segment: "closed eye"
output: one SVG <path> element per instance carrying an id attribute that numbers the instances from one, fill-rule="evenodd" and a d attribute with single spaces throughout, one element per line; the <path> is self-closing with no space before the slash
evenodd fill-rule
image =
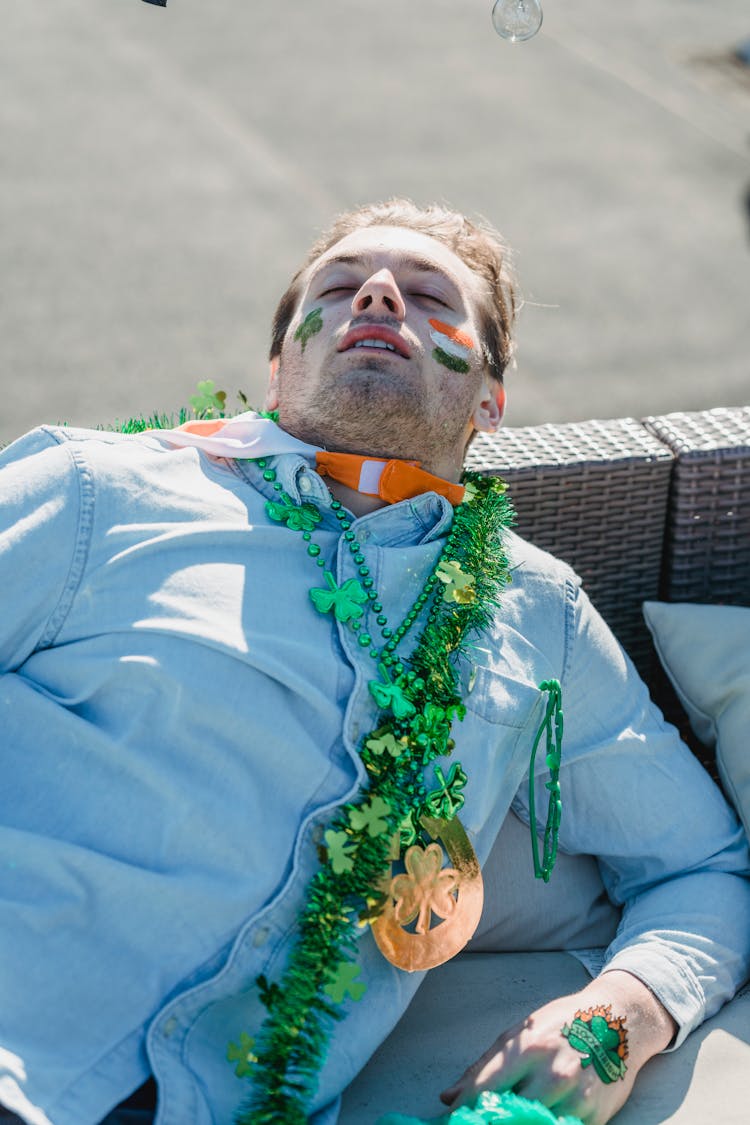
<path id="1" fill-rule="evenodd" d="M 339 293 L 355 292 L 355 286 L 335 286 L 323 291 L 319 296 L 323 297 Z"/>
<path id="2" fill-rule="evenodd" d="M 414 299 L 430 301 L 445 309 L 450 307 L 447 302 L 431 293 L 419 292 L 413 292 L 408 295 Z"/>

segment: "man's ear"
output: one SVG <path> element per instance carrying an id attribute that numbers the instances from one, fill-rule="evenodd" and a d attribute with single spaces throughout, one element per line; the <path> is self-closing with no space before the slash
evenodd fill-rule
<path id="1" fill-rule="evenodd" d="M 276 356 L 271 359 L 269 367 L 269 381 L 267 387 L 264 403 L 264 409 L 269 410 L 277 410 L 279 405 L 278 384 L 278 376 L 280 361 L 280 357 Z"/>
<path id="2" fill-rule="evenodd" d="M 484 385 L 483 396 L 472 417 L 474 428 L 479 431 L 493 433 L 499 429 L 504 414 L 506 398 L 504 385 L 494 380 L 487 380 Z"/>

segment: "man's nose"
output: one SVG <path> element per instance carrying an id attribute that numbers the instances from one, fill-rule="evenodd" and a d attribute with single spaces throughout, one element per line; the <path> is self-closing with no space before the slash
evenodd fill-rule
<path id="1" fill-rule="evenodd" d="M 354 296 L 352 304 L 352 311 L 355 316 L 367 312 L 377 315 L 387 314 L 400 320 L 404 320 L 406 312 L 405 304 L 395 279 L 390 270 L 384 268 L 369 277 Z"/>

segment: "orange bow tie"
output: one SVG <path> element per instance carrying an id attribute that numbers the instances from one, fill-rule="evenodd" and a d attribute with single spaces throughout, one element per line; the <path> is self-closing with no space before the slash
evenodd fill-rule
<path id="1" fill-rule="evenodd" d="M 318 451 L 316 455 L 317 470 L 321 476 L 328 476 L 354 490 L 367 495 L 377 496 L 388 503 L 394 503 L 432 491 L 444 496 L 455 507 L 463 501 L 465 490 L 463 486 L 447 481 L 420 468 L 417 462 L 371 458 L 353 454 Z"/>

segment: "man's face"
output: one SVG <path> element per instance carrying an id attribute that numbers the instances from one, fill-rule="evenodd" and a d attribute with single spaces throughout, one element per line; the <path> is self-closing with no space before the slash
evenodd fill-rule
<path id="1" fill-rule="evenodd" d="M 482 280 L 445 245 L 428 236 L 400 227 L 373 227 L 354 232 L 338 242 L 308 269 L 298 308 L 283 343 L 278 369 L 273 371 L 266 405 L 279 408 L 281 426 L 303 439 L 328 448 L 385 456 L 419 459 L 434 472 L 455 472 L 473 428 L 493 429 L 499 421 L 496 395 L 499 388 L 487 378 L 480 344 L 477 313 L 482 297 Z"/>

